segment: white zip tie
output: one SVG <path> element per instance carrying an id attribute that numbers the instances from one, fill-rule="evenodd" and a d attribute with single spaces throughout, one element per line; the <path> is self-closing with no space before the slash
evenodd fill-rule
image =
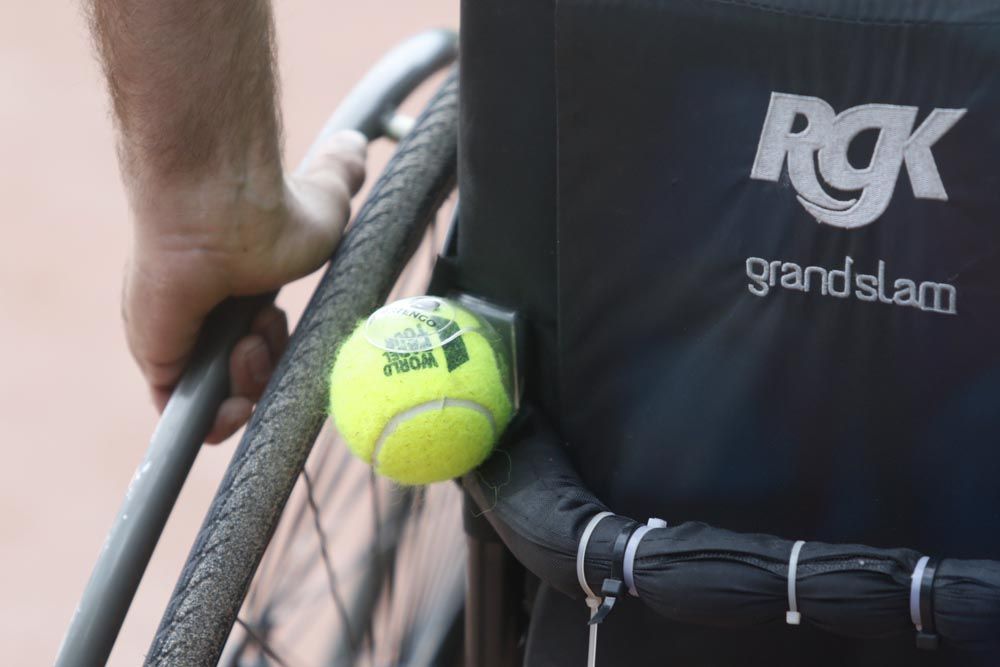
<path id="1" fill-rule="evenodd" d="M 589 521 L 580 539 L 576 560 L 576 572 L 579 584 L 588 598 L 600 599 L 589 586 L 586 580 L 585 571 L 585 562 L 586 550 L 590 539 L 599 522 L 605 518 L 614 515 L 611 511 L 605 511 L 597 514 Z"/>
<path id="2" fill-rule="evenodd" d="M 596 657 L 598 624 L 589 624 L 588 651 L 588 656 L 587 667 L 596 667 Z M 588 597 L 586 601 L 591 613 L 591 619 L 596 614 L 601 602 L 600 598 Z"/>
<path id="3" fill-rule="evenodd" d="M 798 561 L 801 550 L 806 542 L 801 540 L 794 543 L 790 556 L 787 585 L 789 610 L 786 613 L 786 623 L 790 625 L 799 625 L 801 621 L 801 615 L 797 608 L 796 587 L 796 577 Z"/>
<path id="4" fill-rule="evenodd" d="M 576 571 L 579 584 L 587 596 L 586 603 L 591 612 L 589 617 L 593 618 L 601 604 L 601 600 L 588 585 L 585 574 L 585 560 L 587 547 L 590 539 L 595 529 L 602 519 L 615 515 L 607 510 L 597 514 L 590 520 L 581 536 L 576 559 Z M 588 645 L 588 667 L 596 667 L 597 630 L 599 625 L 594 624 L 590 626 Z"/>
<path id="5" fill-rule="evenodd" d="M 624 582 L 632 596 L 638 597 L 638 593 L 635 587 L 634 578 L 634 563 L 638 547 L 645 534 L 655 528 L 663 528 L 667 526 L 667 522 L 658 518 L 649 518 L 646 525 L 641 526 L 634 531 L 627 544 L 624 556 L 623 568 Z"/>
<path id="6" fill-rule="evenodd" d="M 929 556 L 923 556 L 917 562 L 914 570 L 911 576 L 910 597 L 910 613 L 912 622 L 918 632 L 923 632 L 920 603 L 920 597 L 924 572 L 929 561 Z"/>

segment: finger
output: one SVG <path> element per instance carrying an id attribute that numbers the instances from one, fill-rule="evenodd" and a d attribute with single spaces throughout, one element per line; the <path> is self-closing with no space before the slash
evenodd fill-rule
<path id="1" fill-rule="evenodd" d="M 245 397 L 230 397 L 221 404 L 212 427 L 204 442 L 211 444 L 217 444 L 227 439 L 248 421 L 253 411 L 253 403 Z"/>
<path id="2" fill-rule="evenodd" d="M 238 342 L 234 348 L 230 358 L 230 396 L 247 398 L 253 403 L 259 398 L 273 370 L 273 364 L 266 340 L 261 336 L 256 334 L 251 334 Z"/>
<path id="3" fill-rule="evenodd" d="M 322 140 L 309 155 L 300 168 L 289 180 L 289 187 L 300 208 L 301 212 L 314 221 L 339 223 L 340 228 L 347 222 L 351 196 L 358 191 L 364 181 L 367 144 L 363 134 L 353 131 L 335 133 Z"/>
<path id="4" fill-rule="evenodd" d="M 338 134 L 335 138 L 333 151 L 337 156 L 337 167 L 351 194 L 357 194 L 364 182 L 366 171 L 366 165 L 368 142 L 367 137 L 359 131 L 349 130 Z"/>
<path id="5" fill-rule="evenodd" d="M 287 317 L 284 311 L 274 305 L 269 305 L 261 310 L 255 318 L 251 326 L 251 333 L 259 335 L 266 341 L 270 354 L 270 358 L 275 365 L 283 353 L 288 341 L 288 324 Z"/>
<path id="6" fill-rule="evenodd" d="M 364 134 L 355 130 L 344 130 L 332 134 L 319 140 L 295 174 L 295 180 L 321 187 L 328 187 L 331 180 L 335 179 L 345 186 L 351 195 L 355 194 L 364 182 L 368 142 Z"/>
<path id="7" fill-rule="evenodd" d="M 172 274 L 163 268 L 167 267 L 181 277 L 189 273 L 190 258 L 171 255 L 161 259 L 132 261 L 127 269 L 122 298 L 122 313 L 128 346 L 153 392 L 154 401 L 160 411 L 184 371 L 204 318 L 221 297 L 215 290 L 187 285 L 180 281 L 171 279 Z M 152 265 L 158 267 L 154 272 L 148 268 Z"/>
<path id="8" fill-rule="evenodd" d="M 351 195 L 359 188 L 364 178 L 365 143 L 359 132 L 333 134 L 312 154 L 295 175 L 287 179 L 287 204 L 290 214 L 287 224 L 273 240 L 267 266 L 259 267 L 257 272 L 275 277 L 275 283 L 285 283 L 309 274 L 328 260 L 349 220 Z"/>
<path id="9" fill-rule="evenodd" d="M 152 400 L 158 412 L 162 413 L 173 391 L 174 387 L 161 387 L 151 386 L 150 389 Z"/>

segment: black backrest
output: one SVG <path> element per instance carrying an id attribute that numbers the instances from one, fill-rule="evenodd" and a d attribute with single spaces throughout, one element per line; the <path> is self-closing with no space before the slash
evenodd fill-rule
<path id="1" fill-rule="evenodd" d="M 456 261 L 458 286 L 522 307 L 534 324 L 532 396 L 556 421 L 587 483 L 615 510 L 633 516 L 704 520 L 721 526 L 807 539 L 907 546 L 942 555 L 1000 558 L 1000 531 L 984 530 L 1000 514 L 1000 182 L 1000 6 L 994 1 L 830 0 L 468 0 L 464 5 L 461 186 L 463 213 Z"/>

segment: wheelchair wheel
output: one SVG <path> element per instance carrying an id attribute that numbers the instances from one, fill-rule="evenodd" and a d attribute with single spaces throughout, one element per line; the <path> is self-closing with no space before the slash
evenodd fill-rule
<path id="1" fill-rule="evenodd" d="M 448 664 L 443 655 L 454 642 L 460 618 L 463 550 L 457 490 L 447 485 L 421 491 L 402 489 L 374 479 L 366 467 L 352 460 L 338 441 L 324 436 L 308 468 L 303 467 L 325 422 L 327 371 L 334 352 L 359 319 L 385 301 L 401 271 L 454 184 L 457 143 L 457 81 L 453 72 L 401 143 L 342 242 L 310 302 L 232 460 L 193 547 L 146 658 L 147 665 L 217 665 L 229 641 L 225 665 L 301 664 L 281 655 L 275 648 L 284 611 L 309 609 L 320 597 L 330 601 L 329 619 L 317 639 L 291 622 L 279 641 L 295 653 L 308 642 L 330 642 L 327 664 Z M 382 633 L 403 647 L 388 655 L 374 644 Z M 259 588 L 247 600 L 247 592 L 273 535 L 278 535 L 256 579 Z M 296 505 L 279 529 L 278 521 L 298 481 Z M 330 555 L 346 537 L 359 547 L 349 554 Z M 242 629 L 229 640 L 235 623 Z M 322 620 L 317 611 L 305 620 Z"/>

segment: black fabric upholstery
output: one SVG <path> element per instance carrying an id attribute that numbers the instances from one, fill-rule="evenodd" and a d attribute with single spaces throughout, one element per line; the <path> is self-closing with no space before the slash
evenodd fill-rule
<path id="1" fill-rule="evenodd" d="M 736 2 L 604 2 L 563 0 L 558 9 L 558 184 L 560 409 L 562 432 L 574 447 L 584 480 L 611 507 L 633 514 L 655 511 L 738 529 L 871 544 L 898 544 L 970 557 L 1000 556 L 1000 531 L 981 530 L 1000 510 L 1000 449 L 993 444 L 1000 429 L 1000 338 L 999 169 L 991 168 L 1000 140 L 1000 8 L 980 11 L 981 23 L 933 24 L 901 12 L 943 3 L 867 3 L 900 10 L 898 22 L 833 21 Z M 951 201 L 916 199 L 902 168 L 889 207 L 878 220 L 854 230 L 817 223 L 800 204 L 786 174 L 778 184 L 749 178 L 772 91 L 822 98 L 838 111 L 870 102 L 919 107 L 918 123 L 934 108 L 968 108 L 967 114 L 932 149 Z M 749 256 L 841 270 L 849 255 L 855 271 L 874 275 L 882 259 L 888 278 L 949 283 L 957 288 L 957 316 L 774 287 L 765 298 L 749 293 L 745 264 Z"/>
<path id="2" fill-rule="evenodd" d="M 993 1 L 916 2 L 906 0 L 468 0 L 463 5 L 460 185 L 463 213 L 454 263 L 456 286 L 522 309 L 533 326 L 528 398 L 550 419 L 587 487 L 613 511 L 639 519 L 651 516 L 808 540 L 906 547 L 940 557 L 1000 559 L 1000 344 L 1000 168 L 1000 4 Z M 966 113 L 929 148 L 948 201 L 916 195 L 919 165 L 901 164 L 884 212 L 852 229 L 816 220 L 803 203 L 785 157 L 777 181 L 751 177 L 773 93 L 819 99 L 837 114 L 872 103 L 917 108 L 913 131 L 936 109 L 964 109 Z M 659 620 L 641 608 L 618 615 L 662 632 L 607 631 L 639 658 L 627 664 L 743 665 L 751 654 L 770 664 L 965 664 L 954 653 L 917 654 L 910 639 L 881 642 L 820 638 L 811 629 L 794 636 L 781 624 L 765 626 L 742 646 L 724 631 L 694 630 Z M 774 285 L 757 295 L 747 267 L 754 257 L 785 274 L 786 264 L 878 276 L 881 263 L 883 299 L 863 300 L 858 287 L 845 297 Z M 566 633 L 536 629 L 564 625 L 559 594 L 544 590 L 537 604 L 528 665 L 558 664 L 540 656 L 570 655 L 541 645 L 569 640 Z M 955 313 L 891 302 L 899 278 L 955 289 Z M 878 132 L 868 130 L 850 144 L 849 164 L 861 168 L 872 154 Z M 873 194 L 832 188 L 827 181 L 823 191 L 840 202 Z"/>
<path id="3" fill-rule="evenodd" d="M 457 255 L 449 260 L 455 265 L 456 287 L 520 310 L 529 326 L 529 365 L 534 371 L 528 376 L 529 394 L 550 413 L 556 413 L 555 361 L 556 273 L 555 143 L 556 117 L 554 92 L 552 3 L 548 1 L 506 2 L 464 0 L 462 12 L 460 131 L 459 165 L 462 218 L 467 221 L 458 227 Z"/>
<path id="4" fill-rule="evenodd" d="M 922 555 L 909 548 L 882 549 L 865 545 L 806 542 L 799 553 L 795 574 L 797 607 L 805 622 L 794 627 L 785 626 L 792 541 L 774 536 L 729 531 L 697 522 L 685 522 L 650 530 L 638 546 L 632 571 L 639 601 L 620 594 L 610 615 L 600 624 L 610 664 L 654 664 L 668 656 L 687 664 L 746 664 L 748 654 L 759 664 L 790 664 L 798 656 L 807 655 L 810 664 L 844 664 L 993 665 L 1000 654 L 1000 561 L 949 559 L 941 561 L 931 590 L 920 589 L 921 629 L 929 634 L 932 626 L 940 649 L 930 654 L 915 649 L 916 629 L 910 612 L 912 576 Z M 579 620 L 588 614 L 574 567 L 581 538 L 592 517 L 608 509 L 583 484 L 543 415 L 528 408 L 508 429 L 498 453 L 462 481 L 469 496 L 517 559 L 546 582 L 536 602 L 528 645 L 529 664 L 580 664 L 569 657 L 581 651 Z M 596 526 L 587 543 L 584 569 L 590 589 L 598 592 L 609 577 L 620 578 L 625 566 L 617 539 L 636 525 L 629 517 L 605 516 Z"/>

